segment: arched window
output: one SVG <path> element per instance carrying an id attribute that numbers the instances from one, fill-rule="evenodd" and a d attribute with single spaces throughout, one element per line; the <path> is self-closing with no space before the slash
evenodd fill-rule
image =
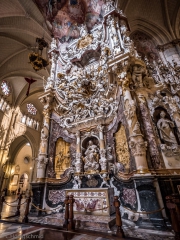
<path id="1" fill-rule="evenodd" d="M 1 89 L 3 93 L 5 96 L 9 96 L 11 92 L 11 90 L 9 84 L 5 81 L 4 80 L 1 84 Z"/>

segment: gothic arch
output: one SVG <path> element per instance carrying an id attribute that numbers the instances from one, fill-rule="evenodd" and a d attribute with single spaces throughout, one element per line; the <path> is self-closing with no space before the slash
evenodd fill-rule
<path id="1" fill-rule="evenodd" d="M 16 155 L 20 150 L 26 143 L 30 143 L 32 151 L 32 158 L 35 158 L 37 156 L 38 152 L 38 145 L 36 141 L 32 135 L 28 132 L 24 135 L 18 136 L 18 137 L 14 139 L 14 140 L 11 144 L 9 150 L 9 155 L 11 159 L 14 159 Z"/>
<path id="2" fill-rule="evenodd" d="M 177 13 L 175 22 L 174 27 L 175 34 L 177 38 L 180 38 L 180 7 Z"/>
<path id="3" fill-rule="evenodd" d="M 143 32 L 148 35 L 152 37 L 155 41 L 157 46 L 158 45 L 164 44 L 166 43 L 173 40 L 172 39 L 171 35 L 166 31 L 166 29 L 156 25 L 150 21 L 143 19 L 138 18 L 131 21 L 131 31 L 132 31 L 131 35 L 134 33 L 132 32 L 138 31 L 136 30 Z"/>

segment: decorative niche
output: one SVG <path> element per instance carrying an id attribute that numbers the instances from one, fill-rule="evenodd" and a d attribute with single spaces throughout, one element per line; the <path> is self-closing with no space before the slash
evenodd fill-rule
<path id="1" fill-rule="evenodd" d="M 61 174 L 63 174 L 63 173 L 66 169 L 70 167 L 70 143 L 69 143 L 65 141 L 61 138 L 59 138 L 56 143 L 55 161 L 55 166 L 56 178 L 58 178 L 59 179 Z"/>

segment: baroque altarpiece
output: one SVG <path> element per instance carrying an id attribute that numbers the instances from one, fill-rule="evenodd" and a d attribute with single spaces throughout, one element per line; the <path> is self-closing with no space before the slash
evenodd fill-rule
<path id="1" fill-rule="evenodd" d="M 122 205 L 121 210 L 125 213 L 125 207 L 134 211 L 154 211 L 164 207 L 163 199 L 167 193 L 161 188 L 167 175 L 172 177 L 180 173 L 180 133 L 179 68 L 176 63 L 166 63 L 160 57 L 156 62 L 148 61 L 148 58 L 138 55 L 133 42 L 129 36 L 130 30 L 126 16 L 115 5 L 111 0 L 105 3 L 102 23 L 96 24 L 90 31 L 85 24 L 79 25 L 79 38 L 72 41 L 65 49 L 60 49 L 57 38 L 52 38 L 49 54 L 51 62 L 51 72 L 40 100 L 44 107 L 44 121 L 41 133 L 41 141 L 37 163 L 37 182 L 32 184 L 34 195 L 34 204 L 51 209 L 55 208 L 63 203 L 66 189 L 97 189 L 101 192 L 103 188 L 114 188 L 114 195 L 119 195 Z M 166 213 L 156 212 L 147 217 L 158 228 L 164 227 L 163 217 L 166 217 Z M 134 214 L 134 221 L 138 224 L 139 215 Z M 131 216 L 131 212 L 126 209 L 126 214 Z M 175 192 L 177 192 L 177 186 L 174 186 Z"/>

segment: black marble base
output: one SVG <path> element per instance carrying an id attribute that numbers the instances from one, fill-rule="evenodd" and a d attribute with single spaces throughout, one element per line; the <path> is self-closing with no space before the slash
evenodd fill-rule
<path id="1" fill-rule="evenodd" d="M 32 198 L 32 203 L 39 208 L 42 209 L 43 204 L 43 200 L 45 187 L 45 183 L 31 183 L 33 195 Z M 37 210 L 32 204 L 32 206 L 30 212 L 32 214 L 36 214 L 37 216 L 41 216 L 42 212 Z"/>
<path id="2" fill-rule="evenodd" d="M 157 197 L 156 190 L 153 183 L 154 178 L 152 177 L 146 177 L 148 178 L 142 177 L 144 178 L 134 178 L 136 184 L 136 188 L 138 192 L 141 206 L 141 211 L 149 212 L 153 212 L 149 214 L 147 214 L 151 223 L 152 223 L 155 229 L 164 230 L 166 229 L 166 225 L 163 217 L 161 211 L 157 211 L 157 212 L 155 211 L 160 209 L 160 208 Z M 144 223 L 141 222 L 143 221 L 140 221 L 136 223 L 139 224 L 140 228 L 143 225 L 144 228 Z"/>

